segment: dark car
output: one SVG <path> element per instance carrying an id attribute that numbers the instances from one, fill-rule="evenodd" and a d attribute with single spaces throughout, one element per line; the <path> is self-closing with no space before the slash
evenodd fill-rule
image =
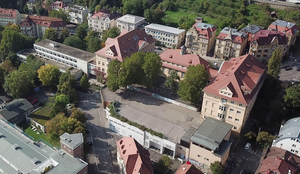
<path id="1" fill-rule="evenodd" d="M 35 99 L 31 104 L 33 105 L 37 103 L 39 101 Z"/>
<path id="2" fill-rule="evenodd" d="M 159 47 L 154 48 L 157 50 L 163 50 Z"/>
<path id="3" fill-rule="evenodd" d="M 291 66 L 288 66 L 283 69 L 287 70 L 285 71 L 290 70 L 293 68 Z"/>

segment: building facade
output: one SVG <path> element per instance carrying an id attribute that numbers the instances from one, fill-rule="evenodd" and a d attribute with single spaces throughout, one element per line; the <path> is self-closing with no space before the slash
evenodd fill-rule
<path id="1" fill-rule="evenodd" d="M 281 32 L 285 34 L 288 39 L 288 44 L 287 42 L 288 48 L 287 48 L 289 51 L 290 46 L 295 45 L 297 37 L 297 34 L 299 30 L 298 26 L 294 23 L 289 22 L 281 20 L 277 20 L 271 24 L 268 28 L 268 30 Z"/>
<path id="2" fill-rule="evenodd" d="M 21 23 L 20 27 L 21 33 L 26 35 L 28 36 L 32 36 L 38 38 L 42 38 L 45 33 L 45 31 L 47 28 L 51 28 L 57 31 L 59 35 L 63 28 L 67 27 L 66 26 L 62 19 L 58 18 L 49 17 L 41 16 L 30 15 L 25 18 L 25 20 Z"/>
<path id="3" fill-rule="evenodd" d="M 83 144 L 84 142 L 82 133 L 75 134 L 71 134 L 65 133 L 64 134 L 60 136 L 60 141 L 61 149 L 73 156 L 77 157 L 83 160 L 84 158 L 84 149 Z"/>
<path id="4" fill-rule="evenodd" d="M 0 8 L 0 26 L 5 26 L 9 23 L 13 24 L 17 24 L 17 25 L 21 23 L 22 22 L 21 20 L 21 16 L 18 10 L 14 9 L 10 9 Z"/>
<path id="5" fill-rule="evenodd" d="M 274 140 L 272 145 L 273 147 L 277 147 L 288 151 L 291 153 L 300 157 L 300 117 L 295 117 L 297 118 L 293 118 L 287 121 L 282 125 L 278 134 L 278 137 Z"/>
<path id="6" fill-rule="evenodd" d="M 251 111 L 264 80 L 266 75 L 266 66 L 261 63 L 250 54 L 239 57 L 230 59 L 229 61 L 223 62 L 216 77 L 203 90 L 204 94 L 201 112 L 202 117 L 206 118 L 210 117 L 218 119 L 234 126 L 232 129 L 235 134 L 238 135 L 246 122 Z"/>
<path id="7" fill-rule="evenodd" d="M 177 170 L 175 173 L 176 174 L 204 174 L 194 166 L 188 161 L 186 164 L 182 164 Z"/>
<path id="8" fill-rule="evenodd" d="M 272 54 L 275 49 L 278 48 L 282 51 L 281 58 L 287 53 L 287 42 L 288 42 L 287 38 L 285 34 L 277 31 L 264 30 L 260 30 L 259 32 L 254 35 L 253 36 L 251 40 L 249 51 L 249 54 L 253 55 L 253 56 L 261 62 L 267 64 L 269 59 L 272 57 Z"/>
<path id="9" fill-rule="evenodd" d="M 145 29 L 146 33 L 150 35 L 158 41 L 160 45 L 163 45 L 169 48 L 179 48 L 183 44 L 185 36 L 185 30 L 158 24 L 150 24 L 146 26 L 145 25 Z"/>
<path id="10" fill-rule="evenodd" d="M 117 160 L 121 170 L 120 174 L 154 174 L 154 172 L 150 158 L 150 153 L 141 145 L 133 138 L 129 137 L 123 137 L 122 139 L 116 142 L 117 148 Z"/>
<path id="11" fill-rule="evenodd" d="M 116 19 L 122 16 L 123 15 L 117 12 L 112 12 L 105 10 L 103 10 L 93 13 L 94 14 L 90 13 L 88 15 L 88 24 L 90 29 L 94 31 L 100 32 L 101 34 L 104 30 L 108 30 L 113 27 L 117 25 L 117 23 Z"/>
<path id="12" fill-rule="evenodd" d="M 247 34 L 242 32 L 238 32 L 237 29 L 233 29 L 231 28 L 225 27 L 220 33 L 217 37 L 215 46 L 214 57 L 217 58 L 228 60 L 233 57 L 238 57 L 244 54 L 247 43 Z"/>
<path id="13" fill-rule="evenodd" d="M 133 15 L 129 14 L 127 14 L 121 17 L 116 20 L 117 22 L 117 26 L 120 30 L 121 31 L 131 31 L 138 28 L 140 26 L 145 23 L 145 18 L 143 17 Z"/>
<path id="14" fill-rule="evenodd" d="M 214 48 L 216 37 L 217 27 L 213 25 L 205 23 L 203 23 L 197 22 L 199 23 L 195 23 L 192 28 L 187 31 L 186 38 L 185 46 L 187 47 L 187 51 L 191 53 L 195 53 L 200 55 L 203 56 L 207 56 Z"/>
<path id="15" fill-rule="evenodd" d="M 87 21 L 85 21 L 87 16 L 88 16 L 89 11 L 88 7 L 84 6 L 74 5 L 72 6 L 70 6 L 64 7 L 64 11 L 67 13 L 68 13 L 69 18 L 71 23 L 77 24 L 81 24 Z"/>
<path id="16" fill-rule="evenodd" d="M 46 39 L 34 44 L 34 48 L 37 56 L 57 62 L 61 64 L 64 64 L 80 70 L 88 75 L 91 74 L 95 74 L 94 70 L 95 66 L 94 64 L 95 58 L 95 54 L 90 53 L 76 48 L 72 47 L 56 42 Z"/>
<path id="17" fill-rule="evenodd" d="M 96 52 L 96 64 L 97 70 L 105 74 L 105 76 L 107 75 L 107 71 L 109 63 L 112 59 L 117 59 L 122 62 L 123 62 L 126 57 L 130 57 L 130 55 L 139 51 L 146 52 L 154 52 L 155 44 L 155 39 L 150 36 L 146 34 L 144 30 L 136 29 L 135 30 L 128 32 L 129 31 L 124 31 L 117 37 L 113 39 L 112 38 L 108 38 L 105 43 L 105 47 Z"/>

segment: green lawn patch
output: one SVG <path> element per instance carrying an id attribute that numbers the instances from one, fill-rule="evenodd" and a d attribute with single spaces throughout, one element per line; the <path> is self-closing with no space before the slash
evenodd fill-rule
<path id="1" fill-rule="evenodd" d="M 181 17 L 188 18 L 195 20 L 195 19 L 197 16 L 198 15 L 193 13 L 187 12 L 185 12 L 185 10 L 180 11 L 179 9 L 177 12 L 169 11 L 165 11 L 165 15 L 163 19 L 163 21 L 167 24 L 168 24 L 173 27 L 178 27 L 178 24 L 179 20 Z"/>
<path id="2" fill-rule="evenodd" d="M 35 121 L 43 125 L 44 126 L 47 121 L 51 119 L 50 116 L 51 108 L 47 107 L 49 106 L 45 106 L 43 107 L 30 115 L 29 117 Z"/>

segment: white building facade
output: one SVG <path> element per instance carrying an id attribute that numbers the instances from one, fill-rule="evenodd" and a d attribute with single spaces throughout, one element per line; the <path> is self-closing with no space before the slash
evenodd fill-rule
<path id="1" fill-rule="evenodd" d="M 117 26 L 120 30 L 121 31 L 125 30 L 127 31 L 131 31 L 137 28 L 143 24 L 145 23 L 145 18 L 143 17 L 133 15 L 129 14 L 127 14 L 117 19 Z"/>
<path id="2" fill-rule="evenodd" d="M 158 24 L 150 24 L 144 27 L 147 34 L 151 35 L 153 37 L 162 45 L 164 45 L 169 48 L 176 48 L 180 47 L 183 43 L 185 38 L 185 30 Z"/>
<path id="3" fill-rule="evenodd" d="M 272 146 L 275 147 L 277 147 L 288 151 L 300 157 L 300 117 L 295 117 L 297 118 L 293 118 L 287 121 L 282 125 L 281 126 L 278 136 L 273 142 Z"/>
<path id="4" fill-rule="evenodd" d="M 88 15 L 88 24 L 90 29 L 94 31 L 102 33 L 104 30 L 108 30 L 113 27 L 116 26 L 117 21 L 115 20 L 120 17 L 121 17 L 121 14 L 117 12 L 111 12 L 113 13 L 107 12 L 97 11 L 99 12 L 92 13 L 94 14 L 90 13 Z"/>
<path id="5" fill-rule="evenodd" d="M 0 8 L 0 26 L 5 26 L 9 23 L 13 24 L 17 24 L 17 25 L 21 23 L 21 16 L 19 12 L 17 11 L 19 10 L 14 9 L 10 9 Z"/>
<path id="6" fill-rule="evenodd" d="M 69 6 L 64 8 L 64 10 L 68 13 L 69 17 L 71 23 L 78 24 L 82 24 L 86 20 L 89 10 L 87 7 L 76 5 L 75 5 L 71 7 Z"/>

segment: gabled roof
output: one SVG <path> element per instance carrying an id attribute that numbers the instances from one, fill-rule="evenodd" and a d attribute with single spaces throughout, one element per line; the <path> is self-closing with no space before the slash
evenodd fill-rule
<path id="1" fill-rule="evenodd" d="M 66 145 L 70 148 L 74 149 L 81 145 L 82 143 L 83 145 L 83 137 L 82 133 L 72 134 L 64 133 L 64 134 L 60 136 L 60 142 Z"/>
<path id="2" fill-rule="evenodd" d="M 11 18 L 15 18 L 17 13 L 19 13 L 18 10 L 14 9 L 10 9 L 0 8 L 0 17 Z"/>
<path id="3" fill-rule="evenodd" d="M 259 174 L 276 174 L 274 173 L 281 174 L 299 174 L 300 172 L 300 158 L 297 156 L 285 150 L 275 147 L 271 147 L 268 151 L 264 159 L 262 159 L 260 164 L 257 170 Z"/>
<path id="4" fill-rule="evenodd" d="M 294 23 L 289 22 L 282 20 L 277 20 L 273 22 L 268 28 L 269 30 L 273 30 L 283 32 L 283 33 L 292 35 L 297 34 L 298 30 L 299 30 L 298 26 Z"/>
<path id="5" fill-rule="evenodd" d="M 179 167 L 175 173 L 176 174 L 204 174 L 194 166 L 193 165 L 189 163 L 190 164 L 183 164 Z"/>
<path id="6" fill-rule="evenodd" d="M 146 34 L 144 30 L 136 29 L 134 30 L 129 32 L 124 30 L 119 36 L 113 39 L 109 38 L 105 43 L 106 46 L 96 52 L 96 55 L 113 59 L 117 59 L 122 62 L 126 57 L 130 57 L 131 55 L 132 54 L 137 52 L 140 51 L 142 45 L 147 45 L 151 44 L 155 42 L 155 39 L 150 36 Z M 113 52 L 113 56 L 111 55 L 107 55 L 105 52 L 109 50 Z"/>
<path id="7" fill-rule="evenodd" d="M 240 43 L 240 44 L 244 42 L 247 38 L 247 34 L 243 32 L 238 32 L 238 30 L 236 29 L 231 28 L 227 27 L 223 28 L 225 29 L 222 29 L 220 33 L 217 37 L 217 39 L 225 40 L 228 39 L 235 43 Z"/>
<path id="8" fill-rule="evenodd" d="M 21 27 L 25 26 L 30 25 L 33 23 L 35 23 L 37 25 L 48 27 L 65 27 L 66 25 L 61 18 L 57 18 L 42 16 L 31 15 L 27 16 L 23 22 L 22 21 Z"/>
<path id="9" fill-rule="evenodd" d="M 197 32 L 199 37 L 206 38 L 208 39 L 212 37 L 212 33 L 217 30 L 217 27 L 211 24 L 203 23 L 198 23 L 198 22 L 194 24 L 193 27 L 196 32 Z"/>
<path id="10" fill-rule="evenodd" d="M 7 104 L 3 104 L 1 109 L 0 110 L 0 114 L 7 120 L 13 119 L 15 117 L 23 113 L 24 113 L 33 108 L 33 106 L 28 100 L 24 99 L 20 98 L 22 99 L 15 99 L 11 102 Z"/>
<path id="11" fill-rule="evenodd" d="M 210 84 L 203 89 L 203 92 L 213 94 L 221 97 L 227 99 L 248 105 L 259 88 L 263 82 L 265 78 L 267 67 L 261 63 L 251 55 L 247 54 L 248 55 L 241 56 L 237 58 L 232 58 L 228 61 L 223 62 L 215 79 L 210 82 Z M 219 94 L 219 90 L 227 86 L 228 86 L 233 94 L 232 97 L 224 95 Z"/>
<path id="12" fill-rule="evenodd" d="M 112 13 L 108 10 L 100 10 L 102 11 L 98 11 L 94 13 L 91 17 L 93 19 L 102 19 L 109 18 L 111 20 L 116 19 L 122 16 L 123 15 L 117 12 L 112 12 Z"/>
<path id="13" fill-rule="evenodd" d="M 251 43 L 255 41 L 259 44 L 257 45 L 270 45 L 274 38 L 277 37 L 278 41 L 278 44 L 281 45 L 287 44 L 288 41 L 286 35 L 284 33 L 276 31 L 265 30 L 261 30 L 258 32 L 252 37 L 251 42 Z"/>
<path id="14" fill-rule="evenodd" d="M 300 139 L 300 117 L 295 117 L 297 118 L 293 118 L 285 122 L 281 128 L 278 134 L 278 139 L 276 139 L 276 142 L 283 140 L 281 139 L 292 138 L 296 138 Z"/>
<path id="15" fill-rule="evenodd" d="M 154 172 L 151 161 L 149 156 L 150 156 L 149 152 L 138 143 L 135 139 L 128 137 L 123 137 L 122 139 L 116 142 L 118 151 L 121 159 L 123 160 L 126 169 L 126 173 L 129 174 L 154 174 Z"/>

